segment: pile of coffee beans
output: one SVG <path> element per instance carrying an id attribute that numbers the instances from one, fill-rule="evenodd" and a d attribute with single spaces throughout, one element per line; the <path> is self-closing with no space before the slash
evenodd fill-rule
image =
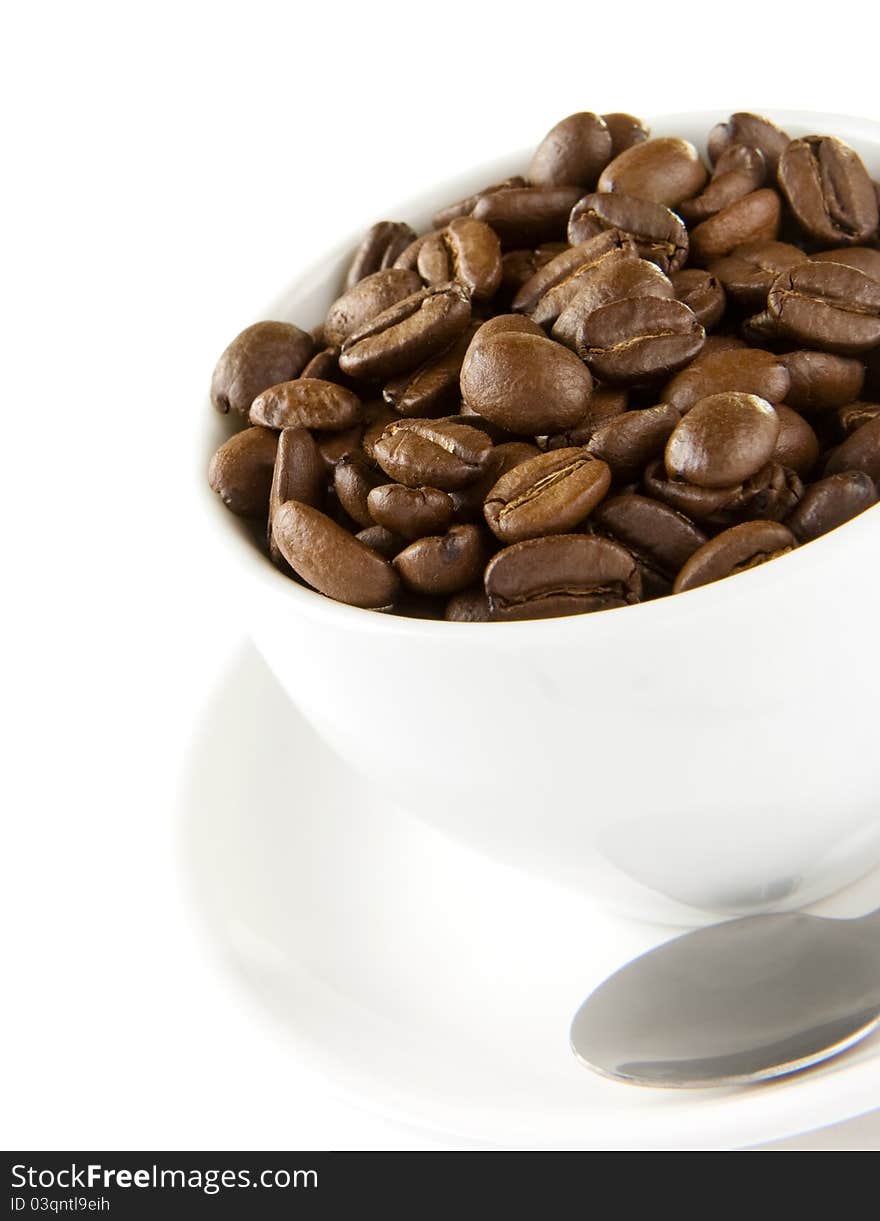
<path id="1" fill-rule="evenodd" d="M 738 112 L 707 134 L 708 165 L 684 138 L 652 138 L 644 122 L 626 114 L 577 113 L 560 121 L 542 140 L 525 172 L 439 210 L 432 231 L 418 235 L 404 222 L 380 221 L 367 232 L 323 324 L 309 333 L 287 322 L 261 321 L 242 332 L 222 354 L 213 375 L 213 405 L 244 424 L 212 457 L 209 483 L 233 512 L 256 523 L 271 558 L 285 574 L 345 604 L 405 615 L 472 622 L 529 619 L 608 609 L 695 588 L 778 557 L 840 525 L 877 501 L 880 476 L 880 190 L 853 149 L 831 134 L 792 139 L 763 116 Z"/>

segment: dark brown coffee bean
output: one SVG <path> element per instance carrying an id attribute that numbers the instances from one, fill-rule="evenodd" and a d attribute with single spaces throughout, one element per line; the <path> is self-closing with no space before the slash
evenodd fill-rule
<path id="1" fill-rule="evenodd" d="M 711 131 L 708 138 L 708 153 L 713 163 L 717 163 L 726 150 L 733 144 L 745 145 L 758 149 L 764 156 L 769 178 L 775 178 L 780 157 L 790 142 L 788 135 L 771 122 L 761 116 L 746 112 L 738 112 L 731 115 L 728 121 L 717 125 Z"/>
<path id="2" fill-rule="evenodd" d="M 803 494 L 803 486 L 798 476 L 775 462 L 770 462 L 744 483 L 726 488 L 707 488 L 668 478 L 662 459 L 649 464 L 644 476 L 644 486 L 648 495 L 660 500 L 700 523 L 715 527 L 725 527 L 755 518 L 781 520 L 787 517 Z"/>
<path id="3" fill-rule="evenodd" d="M 546 444 L 548 450 L 586 445 L 590 440 L 596 428 L 605 422 L 626 412 L 628 404 L 628 396 L 625 387 L 595 387 L 588 401 L 586 412 L 574 427 L 564 432 L 548 436 Z"/>
<path id="4" fill-rule="evenodd" d="M 471 426 L 439 420 L 397 420 L 387 426 L 373 448 L 374 459 L 392 479 L 410 488 L 432 487 L 447 491 L 464 487 L 476 480 L 482 473 L 493 445 L 485 433 Z"/>
<path id="5" fill-rule="evenodd" d="M 751 346 L 777 351 L 786 345 L 786 337 L 781 330 L 777 321 L 768 310 L 764 310 L 745 319 L 741 325 L 740 331 L 747 344 Z"/>
<path id="6" fill-rule="evenodd" d="M 635 260 L 636 252 L 634 244 L 615 229 L 608 229 L 578 245 L 566 249 L 539 269 L 520 289 L 513 301 L 513 308 L 531 315 L 534 321 L 543 326 L 551 325 L 580 288 L 580 277 L 611 252 L 625 252 Z"/>
<path id="7" fill-rule="evenodd" d="M 711 395 L 732 391 L 758 396 L 773 404 L 783 402 L 790 389 L 790 377 L 783 359 L 761 349 L 735 349 L 699 354 L 694 361 L 667 382 L 662 391 L 662 399 L 676 408 L 683 414 L 688 412 L 698 401 Z"/>
<path id="8" fill-rule="evenodd" d="M 210 461 L 208 476 L 210 486 L 221 498 L 224 504 L 236 515 L 249 518 L 267 518 L 277 444 L 277 434 L 266 428 L 252 427 L 236 433 L 220 446 Z"/>
<path id="9" fill-rule="evenodd" d="M 698 401 L 673 429 L 665 450 L 665 466 L 669 477 L 709 488 L 726 488 L 744 481 L 759 471 L 771 458 L 780 435 L 780 421 L 772 405 L 758 396 L 733 392 L 726 392 L 711 395 Z"/>
<path id="10" fill-rule="evenodd" d="M 505 249 L 536 245 L 561 239 L 565 234 L 569 213 L 581 194 L 580 188 L 573 186 L 555 186 L 551 187 L 531 187 L 494 192 L 479 199 L 472 212 L 474 218 L 483 221 L 494 229 Z"/>
<path id="11" fill-rule="evenodd" d="M 432 221 L 433 228 L 438 229 L 443 228 L 456 218 L 471 215 L 476 205 L 484 196 L 501 191 L 526 187 L 526 180 L 520 176 L 513 176 L 495 184 L 491 185 L 457 202 L 442 209 L 435 214 Z"/>
<path id="12" fill-rule="evenodd" d="M 614 230 L 624 238 L 629 238 L 635 245 L 639 256 L 655 263 L 666 273 L 677 270 L 683 266 L 688 255 L 689 239 L 684 223 L 671 209 L 662 204 L 617 191 L 612 193 L 592 193 L 579 200 L 572 209 L 568 223 L 568 241 L 573 246 L 582 244 L 608 230 Z"/>
<path id="13" fill-rule="evenodd" d="M 368 276 L 380 270 L 391 268 L 399 254 L 415 239 L 416 235 L 409 225 L 402 222 L 381 221 L 373 225 L 368 231 L 354 255 L 346 277 L 345 288 L 349 289 Z"/>
<path id="14" fill-rule="evenodd" d="M 684 592 L 750 569 L 793 550 L 797 545 L 797 539 L 786 526 L 774 521 L 751 521 L 728 529 L 703 545 L 685 564 L 677 577 L 673 587 L 675 593 Z"/>
<path id="15" fill-rule="evenodd" d="M 477 324 L 473 323 L 449 348 L 425 362 L 416 370 L 403 374 L 387 383 L 383 390 L 383 397 L 400 416 L 424 418 L 435 415 L 441 415 L 453 409 L 460 401 L 459 378 L 462 363 L 469 344 L 478 328 Z"/>
<path id="16" fill-rule="evenodd" d="M 709 262 L 709 271 L 720 280 L 729 296 L 740 305 L 748 309 L 758 311 L 765 308 L 770 287 L 779 275 L 797 265 L 808 261 L 805 253 L 796 247 L 784 242 L 762 240 L 743 244 L 734 249 L 727 255 Z"/>
<path id="17" fill-rule="evenodd" d="M 376 522 L 368 506 L 368 499 L 371 491 L 385 482 L 385 476 L 373 468 L 364 455 L 348 455 L 335 466 L 333 475 L 334 487 L 338 501 L 350 518 L 361 528 L 367 528 Z"/>
<path id="18" fill-rule="evenodd" d="M 384 557 L 364 544 L 325 514 L 310 506 L 291 500 L 279 506 L 274 515 L 273 536 L 283 557 L 298 576 L 319 592 L 338 601 L 366 608 L 379 608 L 393 605 L 399 585 L 395 571 Z"/>
<path id="19" fill-rule="evenodd" d="M 703 347 L 700 353 L 700 358 L 717 352 L 738 350 L 742 351 L 747 346 L 741 338 L 733 334 L 717 332 L 706 336 Z"/>
<path id="20" fill-rule="evenodd" d="M 496 234 L 488 225 L 469 217 L 462 217 L 451 222 L 446 228 L 430 235 L 419 251 L 417 264 L 419 273 L 427 284 L 437 284 L 455 280 L 463 285 L 475 300 L 485 300 L 493 297 L 500 284 L 502 271 L 500 245 Z"/>
<path id="21" fill-rule="evenodd" d="M 873 280 L 880 282 L 880 250 L 868 247 L 853 246 L 811 254 L 810 260 L 820 262 L 832 262 L 841 264 L 859 271 Z"/>
<path id="22" fill-rule="evenodd" d="M 382 400 L 375 400 L 364 407 L 364 428 L 360 447 L 371 461 L 376 462 L 375 446 L 387 426 L 399 418 L 398 413 L 393 410 Z"/>
<path id="23" fill-rule="evenodd" d="M 514 333 L 531 335 L 540 338 L 546 338 L 546 334 L 542 327 L 529 318 L 518 314 L 511 313 L 496 316 L 482 323 L 473 336 L 465 357 L 465 362 L 479 346 L 496 335 Z"/>
<path id="24" fill-rule="evenodd" d="M 482 586 L 453 595 L 447 603 L 443 619 L 452 622 L 482 623 L 491 621 L 488 597 Z"/>
<path id="25" fill-rule="evenodd" d="M 524 284 L 544 266 L 567 248 L 566 243 L 547 243 L 534 249 L 514 250 L 502 254 L 502 272 L 501 283 L 495 298 L 496 308 L 508 308 Z"/>
<path id="26" fill-rule="evenodd" d="M 480 529 L 474 525 L 457 525 L 450 528 L 445 535 L 421 537 L 411 543 L 394 558 L 394 566 L 405 587 L 412 592 L 435 596 L 449 596 L 473 585 L 480 577 L 485 562 L 483 538 Z"/>
<path id="27" fill-rule="evenodd" d="M 516 620 L 546 618 L 604 610 L 638 602 L 642 590 L 636 561 L 626 549 L 608 540 L 581 534 L 577 535 L 557 535 L 515 543 L 496 554 L 485 569 L 485 585 L 493 620 Z"/>
<path id="28" fill-rule="evenodd" d="M 716 325 L 722 318 L 726 305 L 726 294 L 721 282 L 710 272 L 695 268 L 671 272 L 670 278 L 676 297 L 694 313 L 700 323 L 707 331 Z"/>
<path id="29" fill-rule="evenodd" d="M 611 135 L 612 141 L 612 148 L 611 157 L 614 158 L 627 149 L 650 138 L 650 128 L 641 120 L 632 115 L 622 112 L 615 112 L 602 116 Z"/>
<path id="30" fill-rule="evenodd" d="M 810 136 L 790 142 L 780 159 L 778 175 L 779 184 L 800 226 L 808 236 L 833 245 L 852 245 L 864 243 L 875 235 L 878 227 L 878 203 L 872 182 L 858 154 L 845 143 L 834 137 Z"/>
<path id="31" fill-rule="evenodd" d="M 332 472 L 337 462 L 349 454 L 361 452 L 364 433 L 363 422 L 351 428 L 340 432 L 316 432 L 315 441 L 326 473 L 332 476 Z M 303 497 L 293 497 L 298 500 Z"/>
<path id="32" fill-rule="evenodd" d="M 483 340 L 479 331 L 465 359 L 461 374 L 461 390 L 465 401 L 480 414 L 512 432 L 533 436 L 562 430 L 573 425 L 584 415 L 593 385 L 589 371 L 580 359 L 566 348 L 545 337 L 522 333 L 502 332 Z"/>
<path id="33" fill-rule="evenodd" d="M 578 286 L 574 295 L 559 315 L 552 329 L 553 338 L 575 351 L 579 350 L 584 326 L 595 310 L 612 302 L 632 298 L 656 297 L 670 299 L 675 295 L 671 281 L 655 264 L 646 260 L 632 257 L 631 251 L 623 249 L 612 251 L 583 271 L 576 281 Z"/>
<path id="34" fill-rule="evenodd" d="M 587 447 L 590 453 L 608 464 L 615 480 L 619 484 L 638 477 L 646 465 L 663 452 L 667 442 L 680 420 L 680 413 L 667 402 L 653 407 L 624 412 L 595 427 Z"/>
<path id="35" fill-rule="evenodd" d="M 775 240 L 778 235 L 781 217 L 781 203 L 779 195 L 772 189 L 762 188 L 728 205 L 693 229 L 690 234 L 690 250 L 693 261 L 705 264 L 729 254 L 736 248 L 746 243 Z"/>
<path id="36" fill-rule="evenodd" d="M 257 323 L 243 330 L 223 352 L 213 372 L 210 396 L 215 409 L 224 414 L 232 410 L 246 415 L 254 399 L 267 388 L 297 377 L 312 355 L 314 342 L 308 333 L 289 323 L 266 321 Z"/>
<path id="37" fill-rule="evenodd" d="M 569 116 L 558 123 L 548 132 L 536 150 L 529 167 L 528 176 L 530 183 L 540 186 L 578 185 L 585 189 L 593 189 L 600 173 L 612 158 L 612 136 L 604 119 L 590 112 L 580 112 Z"/>
<path id="38" fill-rule="evenodd" d="M 430 487 L 411 488 L 398 484 L 385 484 L 375 487 L 369 494 L 368 508 L 373 521 L 395 534 L 410 540 L 445 531 L 452 521 L 455 510 L 453 500 L 446 492 Z"/>
<path id="39" fill-rule="evenodd" d="M 597 377 L 615 383 L 630 384 L 663 377 L 684 365 L 699 352 L 706 334 L 692 312 L 678 301 L 652 297 L 617 301 L 593 311 L 581 332 L 579 353 Z"/>
<path id="40" fill-rule="evenodd" d="M 607 492 L 611 482 L 611 472 L 606 463 L 593 457 L 584 448 L 570 448 L 542 454 L 518 465 L 500 478 L 488 494 L 485 504 L 485 520 L 494 534 L 505 544 L 527 539 L 566 533 L 586 518 Z"/>
<path id="41" fill-rule="evenodd" d="M 868 475 L 876 484 L 880 484 L 880 416 L 865 423 L 854 432 L 832 452 L 823 472 L 828 475 L 849 471 L 861 471 Z"/>
<path id="42" fill-rule="evenodd" d="M 780 422 L 780 432 L 772 456 L 772 460 L 796 472 L 801 479 L 807 479 L 815 467 L 820 454 L 820 444 L 815 432 L 810 425 L 800 414 L 784 404 L 776 404 L 775 409 Z"/>
<path id="43" fill-rule="evenodd" d="M 415 368 L 434 354 L 444 349 L 466 330 L 471 318 L 470 301 L 466 290 L 457 283 L 427 288 L 404 299 L 375 317 L 367 324 L 351 334 L 343 345 L 340 360 L 341 371 L 354 377 L 386 380 L 398 374 Z"/>
<path id="44" fill-rule="evenodd" d="M 603 171 L 598 182 L 599 192 L 620 192 L 675 208 L 681 202 L 698 194 L 706 184 L 708 173 L 701 161 L 695 147 L 687 141 L 678 138 L 662 137 L 641 142 L 620 153 Z"/>
<path id="45" fill-rule="evenodd" d="M 301 377 L 305 379 L 315 379 L 336 382 L 340 380 L 341 376 L 338 364 L 339 349 L 335 347 L 324 347 L 313 356 L 302 370 Z"/>
<path id="46" fill-rule="evenodd" d="M 780 330 L 786 335 L 806 345 L 845 355 L 856 354 L 880 343 L 880 285 L 856 270 L 835 263 L 807 262 L 778 277 L 768 294 L 768 311 Z"/>
<path id="47" fill-rule="evenodd" d="M 760 188 L 765 181 L 766 167 L 763 155 L 758 149 L 745 145 L 731 145 L 724 151 L 713 169 L 709 183 L 701 194 L 679 204 L 679 213 L 688 225 L 694 225 L 709 218 L 738 200 Z"/>
<path id="48" fill-rule="evenodd" d="M 279 563 L 281 556 L 273 537 L 272 530 L 275 512 L 281 504 L 292 499 L 320 508 L 323 502 L 327 476 L 325 465 L 317 446 L 310 433 L 302 428 L 283 429 L 277 438 L 277 449 L 269 498 L 268 515 L 268 543 L 270 555 L 275 563 Z"/>
<path id="49" fill-rule="evenodd" d="M 867 402 L 854 401 L 839 409 L 837 413 L 837 419 L 842 433 L 846 438 L 865 424 L 880 416 L 880 404 Z"/>
<path id="50" fill-rule="evenodd" d="M 387 559 L 392 560 L 407 544 L 408 540 L 378 525 L 373 525 L 358 532 L 355 536 L 358 540 L 379 553 Z"/>
<path id="51" fill-rule="evenodd" d="M 848 521 L 876 503 L 878 498 L 874 483 L 870 476 L 860 471 L 850 471 L 831 475 L 807 487 L 803 497 L 786 521 L 787 526 L 801 543 L 812 541 Z"/>
<path id="52" fill-rule="evenodd" d="M 299 427 L 319 429 L 326 431 L 344 431 L 359 422 L 362 412 L 360 400 L 350 391 L 337 384 L 317 379 L 300 379 L 271 387 L 258 396 L 252 404 L 249 415 L 251 423 L 277 429 Z"/>
<path id="53" fill-rule="evenodd" d="M 327 314 L 324 325 L 325 338 L 329 345 L 341 346 L 348 337 L 391 306 L 418 291 L 423 286 L 417 272 L 392 267 L 376 272 L 357 282 L 343 293 L 331 306 Z"/>
<path id="54" fill-rule="evenodd" d="M 659 501 L 636 494 L 626 494 L 602 501 L 591 518 L 595 529 L 628 549 L 638 562 L 643 586 L 643 597 L 668 595 L 677 573 L 694 552 L 707 541 L 706 536 L 687 517 Z"/>
<path id="55" fill-rule="evenodd" d="M 483 472 L 479 478 L 467 487 L 451 494 L 455 512 L 456 520 L 463 522 L 483 522 L 484 501 L 491 490 L 502 476 L 522 463 L 540 455 L 541 451 L 536 446 L 526 442 L 513 441 L 496 444 L 489 455 Z"/>

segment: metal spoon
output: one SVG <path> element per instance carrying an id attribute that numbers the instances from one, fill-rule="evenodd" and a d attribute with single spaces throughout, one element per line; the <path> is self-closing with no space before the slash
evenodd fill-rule
<path id="1" fill-rule="evenodd" d="M 640 1085 L 694 1088 L 748 1083 L 786 1074 L 820 1063 L 855 1044 L 880 1026 L 880 910 L 858 919 L 836 920 L 795 913 L 746 917 L 690 932 L 638 957 L 599 986 L 580 1007 L 571 1026 L 571 1048 L 583 1063 L 605 1076 Z"/>

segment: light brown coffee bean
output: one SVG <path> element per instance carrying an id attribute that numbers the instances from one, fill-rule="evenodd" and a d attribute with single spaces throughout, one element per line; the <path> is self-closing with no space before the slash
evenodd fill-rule
<path id="1" fill-rule="evenodd" d="M 880 250 L 868 247 L 853 246 L 845 248 L 838 248 L 809 255 L 811 261 L 820 262 L 832 262 L 844 265 L 859 271 L 873 280 L 880 282 Z"/>
<path id="2" fill-rule="evenodd" d="M 258 518 L 267 517 L 277 444 L 277 434 L 266 428 L 250 427 L 236 433 L 221 445 L 211 458 L 208 472 L 209 484 L 231 511 L 241 517 Z"/>
<path id="3" fill-rule="evenodd" d="M 573 246 L 583 244 L 609 230 L 616 231 L 617 239 L 628 239 L 635 245 L 639 256 L 657 264 L 666 273 L 682 268 L 688 255 L 689 241 L 687 230 L 681 218 L 669 208 L 662 204 L 617 191 L 589 194 L 577 202 L 570 214 L 567 231 L 569 243 Z"/>
<path id="4" fill-rule="evenodd" d="M 693 145 L 680 138 L 661 137 L 640 142 L 621 153 L 603 170 L 598 182 L 598 191 L 603 192 L 619 191 L 643 199 L 649 200 L 674 208 L 683 201 L 697 195 L 706 184 L 708 173 Z"/>
<path id="5" fill-rule="evenodd" d="M 331 431 L 347 430 L 359 422 L 362 416 L 362 405 L 356 395 L 338 384 L 317 379 L 300 379 L 271 387 L 258 396 L 252 404 L 249 415 L 251 423 L 277 429 L 302 427 Z"/>
<path id="6" fill-rule="evenodd" d="M 520 289 L 513 301 L 513 308 L 528 314 L 541 326 L 551 325 L 579 290 L 581 277 L 611 252 L 625 252 L 635 260 L 636 252 L 634 244 L 615 229 L 608 229 L 580 244 L 566 249 L 539 269 Z"/>
<path id="7" fill-rule="evenodd" d="M 797 412 L 784 404 L 776 404 L 775 409 L 780 422 L 780 433 L 775 447 L 771 456 L 772 460 L 796 472 L 801 479 L 807 479 L 814 469 L 819 458 L 820 448 L 819 440 L 810 424 Z"/>
<path id="8" fill-rule="evenodd" d="M 789 372 L 782 358 L 762 350 L 736 348 L 706 353 L 702 352 L 687 366 L 666 383 L 661 393 L 662 400 L 671 404 L 683 414 L 689 411 L 698 401 L 711 395 L 732 391 L 755 395 L 772 403 L 782 402 L 788 394 L 791 383 Z"/>
<path id="9" fill-rule="evenodd" d="M 844 355 L 852 355 L 880 344 L 880 285 L 857 270 L 836 263 L 806 262 L 779 276 L 774 282 L 768 295 L 768 312 L 781 333 L 805 345 Z"/>
<path id="10" fill-rule="evenodd" d="M 720 280 L 729 296 L 739 304 L 748 309 L 758 311 L 765 308 L 770 287 L 778 276 L 791 268 L 807 261 L 807 255 L 797 247 L 784 242 L 762 240 L 746 243 L 735 248 L 726 256 L 708 261 L 708 270 Z"/>
<path id="11" fill-rule="evenodd" d="M 741 483 L 759 471 L 771 458 L 780 434 L 780 420 L 771 404 L 755 395 L 727 392 L 711 395 L 697 402 L 675 427 L 670 436 L 665 451 L 665 466 L 669 477 L 707 488 L 725 488 Z"/>
<path id="12" fill-rule="evenodd" d="M 710 131 L 707 144 L 710 159 L 716 164 L 728 148 L 734 144 L 746 145 L 758 149 L 763 154 L 767 167 L 768 178 L 775 178 L 780 157 L 790 142 L 789 136 L 774 124 L 762 116 L 746 112 L 738 112 L 731 115 L 727 122 L 719 123 Z"/>
<path id="13" fill-rule="evenodd" d="M 324 333 L 327 344 L 339 347 L 354 332 L 391 306 L 418 291 L 423 286 L 417 272 L 393 267 L 378 271 L 360 280 L 347 290 L 331 305 L 324 322 Z"/>
<path id="14" fill-rule="evenodd" d="M 485 560 L 482 533 L 476 525 L 454 525 L 444 535 L 422 537 L 411 543 L 395 557 L 393 564 L 405 587 L 412 592 L 434 596 L 448 596 L 471 586 L 480 578 Z"/>
<path id="15" fill-rule="evenodd" d="M 876 234 L 878 226 L 878 203 L 872 182 L 858 153 L 836 137 L 808 136 L 790 142 L 781 156 L 778 173 L 779 184 L 800 226 L 807 235 L 832 245 L 853 245 L 865 243 Z"/>
<path id="16" fill-rule="evenodd" d="M 300 428 L 283 429 L 277 436 L 277 449 L 269 497 L 267 534 L 270 556 L 277 564 L 282 558 L 273 537 L 272 531 L 275 512 L 281 504 L 293 499 L 320 509 L 323 503 L 327 477 L 326 468 L 318 447 L 308 430 Z"/>
<path id="17" fill-rule="evenodd" d="M 611 482 L 611 472 L 606 463 L 593 457 L 584 448 L 571 448 L 545 453 L 519 464 L 502 476 L 488 493 L 485 504 L 485 520 L 494 534 L 505 544 L 527 539 L 566 533 L 586 518 L 607 492 Z"/>
<path id="18" fill-rule="evenodd" d="M 650 129 L 641 119 L 624 112 L 614 112 L 602 116 L 611 135 L 612 141 L 612 159 L 628 148 L 645 141 L 650 137 Z"/>
<path id="19" fill-rule="evenodd" d="M 409 541 L 446 530 L 451 523 L 455 512 L 454 502 L 446 492 L 430 487 L 411 488 L 397 483 L 376 486 L 368 495 L 368 508 L 374 522 L 395 534 Z"/>
<path id="20" fill-rule="evenodd" d="M 678 593 L 699 587 L 758 566 L 793 550 L 797 545 L 797 540 L 787 527 L 778 522 L 756 520 L 732 527 L 707 542 L 685 563 L 673 586 L 673 592 Z"/>
<path id="21" fill-rule="evenodd" d="M 670 436 L 680 420 L 680 413 L 668 403 L 662 403 L 653 407 L 628 411 L 599 424 L 593 431 L 587 447 L 591 454 L 607 463 L 615 480 L 619 484 L 638 477 L 647 464 L 662 453 Z"/>
<path id="22" fill-rule="evenodd" d="M 781 217 L 781 203 L 779 195 L 772 189 L 762 188 L 731 203 L 693 229 L 690 234 L 690 250 L 692 259 L 698 263 L 706 264 L 725 256 L 743 244 L 777 239 Z"/>
<path id="23" fill-rule="evenodd" d="M 427 288 L 395 304 L 349 336 L 343 345 L 340 360 L 341 371 L 354 377 L 386 380 L 406 371 L 417 368 L 420 364 L 449 345 L 466 330 L 471 320 L 470 300 L 466 290 L 454 283 Z"/>
<path id="24" fill-rule="evenodd" d="M 590 112 L 580 112 L 569 116 L 558 123 L 548 132 L 536 150 L 529 167 L 528 178 L 532 184 L 542 186 L 576 185 L 592 190 L 599 175 L 612 158 L 612 136 L 604 119 Z"/>
<path id="25" fill-rule="evenodd" d="M 500 284 L 502 271 L 500 243 L 495 233 L 488 225 L 469 217 L 463 217 L 452 221 L 446 228 L 430 235 L 419 251 L 417 264 L 419 273 L 428 285 L 454 281 L 461 283 L 475 300 L 487 300 L 494 296 Z"/>
<path id="26" fill-rule="evenodd" d="M 636 561 L 626 549 L 606 539 L 581 535 L 557 535 L 515 543 L 496 554 L 486 567 L 485 584 L 493 620 L 516 620 L 546 618 L 585 613 L 629 605 L 638 601 L 641 593 L 641 583 Z"/>
<path id="27" fill-rule="evenodd" d="M 433 487 L 445 491 L 462 488 L 475 481 L 482 473 L 492 448 L 492 442 L 485 433 L 469 425 L 438 420 L 397 420 L 387 426 L 373 447 L 374 459 L 392 479 L 410 488 Z"/>
<path id="28" fill-rule="evenodd" d="M 520 176 L 512 176 L 500 182 L 486 187 L 477 192 L 438 211 L 432 219 L 432 225 L 434 229 L 441 229 L 458 217 L 471 215 L 477 203 L 486 195 L 501 191 L 527 187 L 526 180 Z"/>
<path id="29" fill-rule="evenodd" d="M 246 415 L 254 399 L 267 388 L 297 377 L 311 357 L 315 346 L 311 335 L 292 324 L 274 321 L 257 322 L 243 331 L 229 345 L 218 360 L 212 376 L 211 397 L 215 409 L 224 414 L 232 410 Z"/>
<path id="30" fill-rule="evenodd" d="M 553 338 L 576 352 L 580 351 L 584 326 L 594 311 L 609 303 L 626 299 L 652 297 L 671 299 L 676 295 L 671 280 L 653 263 L 633 256 L 629 250 L 617 250 L 609 253 L 584 271 L 577 279 L 578 287 L 574 295 L 559 315 L 552 327 Z"/>
<path id="31" fill-rule="evenodd" d="M 665 377 L 694 358 L 701 347 L 706 334 L 693 313 L 680 302 L 656 297 L 646 297 L 616 301 L 593 311 L 581 330 L 578 351 L 593 373 L 601 379 L 620 384 L 631 384 Z"/>
<path id="32" fill-rule="evenodd" d="M 310 506 L 291 500 L 279 506 L 274 515 L 273 536 L 281 554 L 296 574 L 320 593 L 338 601 L 366 608 L 383 608 L 393 604 L 399 588 L 397 575 L 388 560 L 359 540 L 325 514 Z"/>
<path id="33" fill-rule="evenodd" d="M 680 204 L 679 213 L 689 226 L 698 224 L 721 211 L 733 203 L 761 187 L 765 181 L 766 165 L 763 155 L 758 149 L 745 145 L 730 145 L 720 156 L 712 172 L 710 181 L 701 194 Z"/>

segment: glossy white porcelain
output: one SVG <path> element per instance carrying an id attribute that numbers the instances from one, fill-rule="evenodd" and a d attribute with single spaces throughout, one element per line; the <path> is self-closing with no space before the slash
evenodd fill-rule
<path id="1" fill-rule="evenodd" d="M 205 530 L 215 541 L 225 599 L 236 599 L 256 644 L 291 697 L 328 743 L 373 786 L 442 830 L 505 862 L 566 881 L 633 915 L 690 923 L 725 914 L 803 906 L 835 891 L 880 863 L 880 764 L 876 713 L 880 683 L 880 507 L 788 556 L 724 582 L 640 606 L 567 619 L 494 625 L 429 622 L 385 616 L 332 602 L 282 576 L 255 547 L 247 529 L 205 490 Z M 335 295 L 355 237 L 319 261 L 263 314 L 309 327 L 319 321 Z M 425 227 L 434 208 L 526 165 L 527 153 L 479 166 L 388 212 L 388 216 Z M 880 124 L 838 116 L 774 112 L 771 116 L 793 134 L 826 131 L 849 139 L 880 178 Z M 655 134 L 683 134 L 700 144 L 720 113 L 666 116 L 651 122 Z M 202 465 L 230 427 L 206 406 L 198 453 Z"/>

